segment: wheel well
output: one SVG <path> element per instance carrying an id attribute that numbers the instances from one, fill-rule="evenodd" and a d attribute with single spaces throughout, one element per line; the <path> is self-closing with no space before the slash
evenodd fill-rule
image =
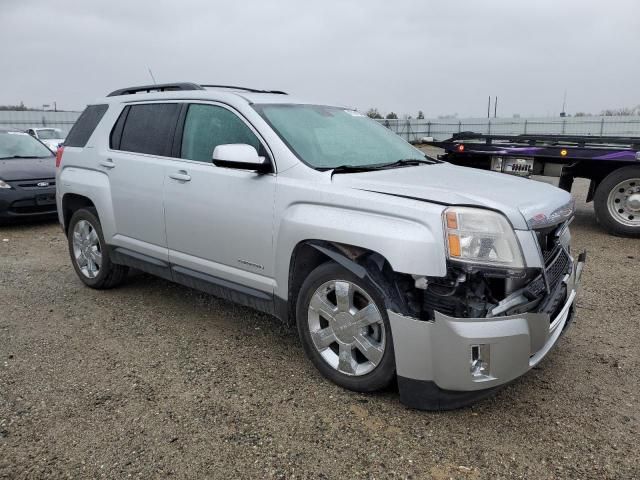
<path id="1" fill-rule="evenodd" d="M 64 228 L 65 232 L 67 231 L 69 224 L 71 218 L 76 211 L 82 208 L 90 207 L 95 209 L 95 206 L 92 201 L 88 198 L 84 196 L 76 194 L 65 194 L 62 200 L 62 207 L 64 223 Z"/>
<path id="2" fill-rule="evenodd" d="M 287 323 L 294 323 L 296 305 L 301 286 L 309 274 L 316 268 L 327 261 L 335 260 L 336 256 L 343 257 L 345 262 L 354 264 L 366 271 L 370 279 L 380 288 L 383 295 L 391 304 L 404 303 L 398 297 L 395 287 L 400 276 L 405 275 L 395 273 L 386 258 L 374 251 L 360 247 L 335 242 L 312 240 L 307 240 L 299 243 L 295 248 L 292 254 L 289 271 L 288 298 L 288 314 Z"/>

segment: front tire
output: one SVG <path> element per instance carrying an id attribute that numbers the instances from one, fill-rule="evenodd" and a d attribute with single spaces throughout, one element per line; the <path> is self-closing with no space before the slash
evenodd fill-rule
<path id="1" fill-rule="evenodd" d="M 124 280 L 128 272 L 128 267 L 112 263 L 109 254 L 97 214 L 94 209 L 82 209 L 75 212 L 71 218 L 67 233 L 69 250 L 72 264 L 78 276 L 86 286 L 96 289 L 107 289 L 115 287 Z"/>
<path id="2" fill-rule="evenodd" d="M 602 180 L 597 188 L 594 199 L 594 208 L 598 222 L 611 233 L 619 236 L 640 237 L 640 166 L 630 166 L 615 170 Z"/>
<path id="3" fill-rule="evenodd" d="M 328 262 L 314 269 L 301 286 L 296 307 L 297 328 L 306 354 L 315 366 L 326 378 L 347 389 L 360 392 L 371 392 L 386 388 L 395 376 L 395 364 L 393 342 L 390 326 L 384 303 L 376 287 L 367 280 L 359 278 L 336 263 Z"/>

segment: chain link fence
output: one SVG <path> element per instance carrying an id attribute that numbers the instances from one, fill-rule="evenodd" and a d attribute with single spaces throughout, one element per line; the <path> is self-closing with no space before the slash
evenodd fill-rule
<path id="1" fill-rule="evenodd" d="M 424 137 L 432 137 L 437 140 L 443 140 L 451 137 L 454 133 L 467 132 L 486 134 L 516 135 L 523 134 L 553 134 L 603 136 L 640 136 L 640 116 L 598 116 L 597 117 L 523 118 L 503 119 L 499 118 L 481 119 L 441 119 L 433 120 L 427 119 L 421 120 L 383 119 L 377 120 L 382 124 L 407 140 L 415 143 Z"/>

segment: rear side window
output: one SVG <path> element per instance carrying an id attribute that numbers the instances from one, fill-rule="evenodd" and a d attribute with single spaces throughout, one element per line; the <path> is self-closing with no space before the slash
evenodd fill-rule
<path id="1" fill-rule="evenodd" d="M 114 128 L 111 137 L 111 148 L 124 151 L 164 156 L 170 156 L 174 133 L 180 108 L 180 104 L 168 103 L 156 103 L 152 104 L 143 104 L 131 105 L 124 109 Z"/>
<path id="2" fill-rule="evenodd" d="M 98 105 L 90 105 L 84 110 L 71 129 L 64 142 L 64 146 L 77 147 L 84 147 L 107 110 L 109 105 L 103 104 Z"/>

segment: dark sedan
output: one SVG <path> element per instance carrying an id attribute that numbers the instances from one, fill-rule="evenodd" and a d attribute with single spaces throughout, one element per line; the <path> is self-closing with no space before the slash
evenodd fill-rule
<path id="1" fill-rule="evenodd" d="M 8 130 L 0 130 L 0 223 L 13 220 L 44 217 L 54 217 L 56 213 L 55 184 L 55 157 L 49 149 L 39 141 L 24 132 Z"/>

